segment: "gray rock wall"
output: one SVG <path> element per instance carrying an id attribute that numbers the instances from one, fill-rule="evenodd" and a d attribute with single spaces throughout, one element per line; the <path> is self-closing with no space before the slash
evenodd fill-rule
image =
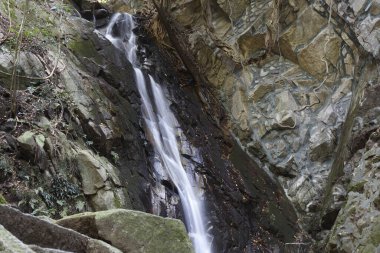
<path id="1" fill-rule="evenodd" d="M 378 58 L 378 39 L 374 38 L 380 32 L 376 27 L 370 32 L 362 27 L 373 27 L 376 22 L 376 1 L 364 1 L 347 4 L 333 1 L 331 7 L 323 1 L 316 2 L 298 1 L 233 1 L 175 1 L 168 10 L 172 16 L 172 22 L 185 34 L 184 39 L 193 55 L 199 69 L 206 77 L 211 88 L 229 113 L 232 130 L 248 153 L 256 157 L 260 165 L 267 168 L 278 178 L 298 211 L 306 229 L 311 229 L 311 219 L 320 205 L 340 140 L 346 138 L 341 133 L 353 95 L 360 83 L 378 83 L 378 73 L 376 68 L 366 77 L 360 76 L 360 72 L 367 68 L 371 69 L 374 63 L 363 64 L 367 59 Z M 362 40 L 363 36 L 369 37 L 367 43 Z M 191 18 L 185 18 L 193 10 Z"/>

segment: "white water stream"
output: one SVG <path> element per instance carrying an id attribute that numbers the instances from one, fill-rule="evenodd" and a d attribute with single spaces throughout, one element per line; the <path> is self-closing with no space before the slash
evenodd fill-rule
<path id="1" fill-rule="evenodd" d="M 148 133 L 151 136 L 150 140 L 156 152 L 159 156 L 162 165 L 166 170 L 171 180 L 178 190 L 182 203 L 188 230 L 196 253 L 211 253 L 211 246 L 210 237 L 206 230 L 206 217 L 204 212 L 200 194 L 200 190 L 191 174 L 187 173 L 181 161 L 181 157 L 176 136 L 178 132 L 179 126 L 178 122 L 173 113 L 170 109 L 168 101 L 160 85 L 150 76 L 146 80 L 139 66 L 136 54 L 137 48 L 136 41 L 136 37 L 133 31 L 135 25 L 132 15 L 126 14 L 115 14 L 112 18 L 106 30 L 106 38 L 112 42 L 115 46 L 125 52 L 127 58 L 134 67 L 136 83 L 142 100 L 142 111 Z M 117 26 L 117 33 L 114 32 L 114 26 Z"/>

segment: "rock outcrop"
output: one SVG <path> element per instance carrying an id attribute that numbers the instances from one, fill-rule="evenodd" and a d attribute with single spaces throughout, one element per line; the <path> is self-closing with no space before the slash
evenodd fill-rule
<path id="1" fill-rule="evenodd" d="M 274 1 L 241 1 L 232 3 L 228 1 L 175 1 L 165 10 L 171 15 L 170 20 L 172 26 L 184 35 L 180 37 L 188 47 L 198 68 L 206 77 L 209 85 L 229 113 L 233 131 L 252 155 L 259 156 L 262 166 L 267 166 L 280 180 L 300 213 L 307 214 L 312 206 L 318 202 L 333 162 L 343 123 L 350 107 L 350 102 L 359 82 L 376 83 L 378 79 L 372 58 L 378 58 L 378 41 L 372 37 L 380 31 L 375 27 L 368 36 L 369 42 L 363 42 L 361 38 L 369 31 L 364 29 L 358 30 L 361 26 L 371 27 L 377 20 L 371 9 L 377 7 L 375 2 L 365 2 L 344 4 L 333 1 L 330 6 L 322 1 L 313 3 L 299 0 L 286 2 Z M 363 69 L 373 69 L 368 78 L 359 75 Z M 346 29 L 338 28 L 345 23 Z"/>
<path id="2" fill-rule="evenodd" d="M 0 208 L 0 236 L 0 252 L 49 252 L 53 253 L 74 252 L 99 252 L 106 253 L 137 252 L 161 252 L 176 253 L 178 252 L 189 253 L 193 252 L 190 240 L 187 234 L 184 224 L 178 220 L 170 219 L 135 211 L 118 209 L 100 212 L 79 214 L 74 216 L 70 216 L 56 222 L 52 220 L 43 219 L 22 213 L 10 207 L 2 205 Z"/>
<path id="3" fill-rule="evenodd" d="M 13 64 L 3 64 L 0 83 L 0 153 L 0 190 L 6 201 L 26 212 L 58 218 L 79 212 L 103 210 L 111 208 L 126 208 L 184 219 L 178 192 L 167 177 L 160 175 L 156 165 L 156 156 L 145 135 L 141 117 L 139 96 L 133 81 L 132 67 L 121 52 L 104 37 L 101 22 L 94 23 L 82 18 L 97 11 L 105 13 L 99 3 L 87 5 L 85 0 L 78 10 L 69 5 L 61 5 L 59 1 L 41 2 L 29 2 L 29 8 L 33 11 L 24 27 L 33 43 L 25 39 L 20 41 L 20 52 L 31 52 L 42 65 L 45 73 L 29 73 L 19 68 L 12 78 Z M 154 77 L 168 87 L 171 105 L 184 129 L 178 136 L 185 145 L 181 148 L 183 162 L 186 169 L 194 171 L 201 185 L 211 222 L 208 226 L 214 237 L 213 245 L 216 251 L 240 252 L 246 250 L 283 249 L 286 242 L 294 242 L 299 229 L 294 211 L 278 184 L 258 167 L 229 136 L 227 130 L 214 123 L 210 114 L 204 111 L 198 97 L 189 89 L 178 89 L 179 78 L 168 55 L 161 55 L 153 41 L 143 34 L 143 29 L 139 28 L 141 43 L 139 54 L 143 60 L 145 72 L 155 72 Z M 9 52 L 15 53 L 11 39 L 14 34 L 10 34 L 3 42 L 0 54 L 14 57 Z M 6 13 L 7 3 L 0 3 L 2 33 L 6 34 L 9 23 Z M 23 4 L 12 6 L 20 18 L 11 22 L 19 27 L 24 16 Z M 11 82 L 26 79 L 25 85 L 13 86 Z M 109 16 L 102 16 L 103 23 Z M 281 214 L 280 209 L 287 210 Z M 9 61 L 16 63 L 14 58 Z"/>
<path id="4" fill-rule="evenodd" d="M 120 253 L 121 251 L 104 242 L 89 237 L 69 229 L 58 226 L 46 220 L 43 220 L 28 214 L 24 214 L 17 210 L 7 206 L 1 205 L 0 208 L 0 223 L 7 231 L 4 230 L 4 234 L 7 235 L 5 245 L 14 244 L 8 247 L 13 250 L 24 247 L 26 249 L 30 248 L 36 248 L 34 251 L 30 249 L 30 252 L 38 252 L 38 247 L 43 248 L 61 250 L 67 252 L 95 252 Z M 26 245 L 36 245 L 36 247 Z M 19 239 L 14 239 L 15 236 Z"/>
<path id="5" fill-rule="evenodd" d="M 380 158 L 379 137 L 380 132 L 379 129 L 370 135 L 365 147 L 356 153 L 350 162 L 346 167 L 354 176 L 348 186 L 347 190 L 341 187 L 339 190 L 339 185 L 335 186 L 335 194 L 336 204 L 342 204 L 342 197 L 346 197 L 346 201 L 342 206 L 329 238 L 327 248 L 329 252 L 375 252 L 380 250 L 380 236 L 379 185 L 380 183 L 378 170 Z"/>
<path id="6" fill-rule="evenodd" d="M 362 149 L 369 136 L 380 124 L 375 116 L 379 109 L 370 93 L 378 94 L 379 74 L 379 1 L 247 1 L 186 1 L 178 0 L 160 6 L 161 1 L 156 1 L 158 7 L 162 6 L 161 15 L 157 18 L 171 35 L 157 37 L 164 47 L 171 41 L 185 64 L 191 60 L 196 69 L 189 69 L 191 74 L 205 77 L 195 88 L 203 102 L 212 106 L 215 100 L 220 101 L 229 117 L 230 128 L 246 152 L 254 157 L 261 168 L 265 168 L 278 179 L 297 210 L 302 226 L 312 234 L 317 241 L 323 241 L 334 223 L 340 209 L 345 203 L 350 182 L 356 181 L 351 174 L 347 174 L 346 165 L 358 149 Z M 330 237 L 332 247 L 323 250 L 343 252 L 361 250 L 362 234 L 348 238 L 356 238 L 343 250 L 344 241 L 338 241 L 336 236 Z M 361 194 L 362 201 L 373 203 L 369 194 Z M 159 27 L 154 21 L 151 27 L 155 35 Z M 181 54 L 177 47 L 182 45 L 187 54 Z M 362 227 L 373 227 L 367 219 Z M 208 93 L 210 89 L 215 98 L 211 100 Z M 343 234 L 347 232 L 341 227 L 342 231 L 333 233 Z M 368 242 L 369 252 L 374 249 Z M 376 178 L 369 182 L 376 184 Z M 372 232 L 366 232 L 366 239 Z"/>
<path id="7" fill-rule="evenodd" d="M 25 24 L 23 32 L 29 37 L 21 39 L 17 70 L 12 78 L 13 65 L 17 58 L 11 53 L 13 33 L 7 34 L 0 50 L 1 59 L 0 86 L 1 94 L 0 98 L 1 164 L 1 189 L 3 196 L 13 204 L 18 203 L 24 211 L 51 215 L 55 217 L 87 210 L 101 210 L 127 207 L 145 211 L 149 210 L 150 203 L 146 196 L 150 170 L 143 149 L 145 140 L 139 122 L 139 107 L 130 64 L 122 57 L 118 57 L 118 51 L 94 27 L 92 23 L 78 16 L 78 12 L 70 5 L 61 6 L 59 2 L 41 3 L 31 2 L 29 6 L 33 13 L 25 17 L 29 21 Z M 1 3 L 2 33 L 6 34 L 8 24 L 19 25 L 21 20 L 6 20 L 7 3 Z M 11 6 L 19 18 L 24 16 L 22 2 Z M 16 105 L 17 109 L 11 109 L 12 102 Z M 11 87 L 13 81 L 19 85 Z M 43 44 L 48 40 L 49 47 Z M 18 185 L 17 193 L 14 186 Z M 36 68 L 33 72 L 30 66 Z"/>
<path id="8" fill-rule="evenodd" d="M 57 221 L 57 224 L 74 230 L 91 237 L 100 239 L 111 243 L 111 244 L 124 252 L 144 252 L 148 253 L 161 252 L 178 252 L 189 253 L 193 252 L 191 244 L 185 228 L 181 221 L 168 218 L 163 218 L 149 214 L 130 210 L 115 209 L 111 210 L 93 213 L 86 213 L 70 216 Z"/>

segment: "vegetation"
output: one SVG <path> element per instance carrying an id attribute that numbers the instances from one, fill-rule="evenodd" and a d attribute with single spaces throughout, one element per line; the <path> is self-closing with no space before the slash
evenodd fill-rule
<path id="1" fill-rule="evenodd" d="M 0 194 L 0 204 L 7 204 L 7 202 L 1 193 Z"/>
<path id="2" fill-rule="evenodd" d="M 53 2 L 22 0 L 23 1 L 7 0 L 0 3 L 0 34 L 5 35 L 0 38 L 1 52 L 9 52 L 13 65 L 10 69 L 0 68 L 0 126 L 10 125 L 6 130 L 10 136 L 19 136 L 26 131 L 31 129 L 36 135 L 44 137 L 41 150 L 35 149 L 30 152 L 19 151 L 2 144 L 7 142 L 0 129 L 0 181 L 0 190 L 7 199 L 12 199 L 12 204 L 17 204 L 22 211 L 58 217 L 71 213 L 81 211 L 85 208 L 83 195 L 78 186 L 72 183 L 72 178 L 62 177 L 60 173 L 67 175 L 74 171 L 67 157 L 62 155 L 60 143 L 64 131 L 67 135 L 68 126 L 63 118 L 64 109 L 73 106 L 65 90 L 59 89 L 58 64 L 64 65 L 60 60 L 61 55 L 62 29 L 63 18 L 74 10 L 70 3 L 62 0 Z M 30 53 L 43 65 L 38 75 L 22 72 L 25 57 L 29 57 Z M 42 127 L 38 121 L 43 116 L 49 118 L 47 123 Z M 48 141 L 51 149 L 45 147 Z M 78 176 L 77 172 L 73 173 L 73 177 Z M 52 54 L 57 55 L 52 61 Z M 11 188 L 6 186 L 11 184 Z"/>

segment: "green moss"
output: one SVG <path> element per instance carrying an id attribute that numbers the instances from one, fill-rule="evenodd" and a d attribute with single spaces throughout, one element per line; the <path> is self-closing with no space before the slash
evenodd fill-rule
<path id="1" fill-rule="evenodd" d="M 364 253 L 371 253 L 376 252 L 376 247 L 375 249 L 374 245 L 371 244 L 369 245 L 359 247 L 357 252 Z"/>
<path id="2" fill-rule="evenodd" d="M 114 204 L 116 208 L 122 208 L 122 205 L 121 200 L 118 195 L 114 193 Z"/>
<path id="3" fill-rule="evenodd" d="M 8 203 L 1 193 L 0 194 L 0 204 L 7 204 Z"/>
<path id="4" fill-rule="evenodd" d="M 350 185 L 349 187 L 349 191 L 357 192 L 362 193 L 364 189 L 364 185 L 368 182 L 366 181 L 361 181 Z"/>
<path id="5" fill-rule="evenodd" d="M 68 48 L 73 51 L 75 55 L 84 57 L 92 59 L 97 63 L 101 64 L 101 59 L 97 51 L 91 41 L 79 39 L 80 40 L 73 40 L 69 43 Z"/>
<path id="6" fill-rule="evenodd" d="M 371 230 L 370 239 L 371 240 L 370 242 L 374 245 L 380 245 L 380 217 L 378 217 L 374 222 L 373 220 L 373 225 Z"/>

